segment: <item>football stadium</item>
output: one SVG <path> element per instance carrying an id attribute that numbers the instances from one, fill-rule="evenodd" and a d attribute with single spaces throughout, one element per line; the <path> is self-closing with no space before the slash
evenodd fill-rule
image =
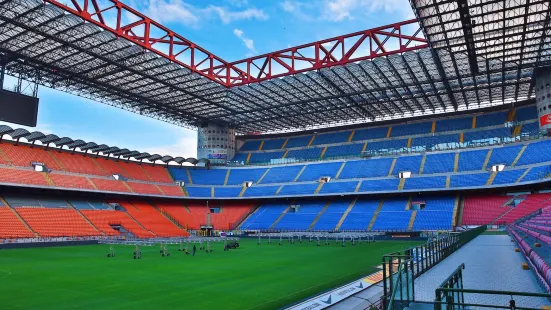
<path id="1" fill-rule="evenodd" d="M 117 0 L 0 0 L 0 119 L 10 124 L 0 126 L 0 308 L 5 309 L 450 309 L 551 309 L 551 2 L 540 0 L 409 0 L 414 18 L 230 62 L 226 61 L 125 2 Z M 40 87 L 49 88 L 197 131 L 197 156 L 185 158 L 174 154 L 159 154 L 36 130 Z M 14 90 L 6 87 L 8 76 L 18 82 Z"/>

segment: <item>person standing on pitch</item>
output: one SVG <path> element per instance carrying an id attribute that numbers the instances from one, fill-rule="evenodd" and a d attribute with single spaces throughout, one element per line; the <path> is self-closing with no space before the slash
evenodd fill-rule
<path id="1" fill-rule="evenodd" d="M 196 245 L 194 245 L 193 248 L 193 252 L 192 256 L 194 256 L 196 252 Z"/>

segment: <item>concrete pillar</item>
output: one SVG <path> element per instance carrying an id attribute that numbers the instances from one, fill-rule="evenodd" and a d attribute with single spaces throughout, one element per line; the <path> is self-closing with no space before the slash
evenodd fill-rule
<path id="1" fill-rule="evenodd" d="M 214 164 L 224 164 L 235 155 L 235 130 L 227 126 L 223 126 L 214 124 L 203 124 L 198 130 L 197 157 L 198 159 L 205 158 L 210 160 Z"/>
<path id="2" fill-rule="evenodd" d="M 538 113 L 540 131 L 551 132 L 551 68 L 540 68 L 534 72 L 535 88 L 536 105 Z"/>

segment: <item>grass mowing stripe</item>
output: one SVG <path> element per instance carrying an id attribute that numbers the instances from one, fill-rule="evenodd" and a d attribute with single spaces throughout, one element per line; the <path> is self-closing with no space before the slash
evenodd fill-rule
<path id="1" fill-rule="evenodd" d="M 214 245 L 212 254 L 198 251 L 195 258 L 177 251 L 178 245 L 169 246 L 172 256 L 161 258 L 158 247 L 142 247 L 143 260 L 132 260 L 132 246 L 116 246 L 116 258 L 107 258 L 108 245 L 7 250 L 0 251 L 0 266 L 11 271 L 11 276 L 0 279 L 0 304 L 3 309 L 117 309 L 148 308 L 222 309 L 272 309 L 284 306 L 357 279 L 372 272 L 373 266 L 380 265 L 382 255 L 419 243 L 409 243 L 401 241 L 341 246 L 334 243 L 317 247 L 315 242 L 278 245 L 265 243 L 257 245 L 256 240 L 242 239 L 240 249 L 223 252 L 221 244 Z"/>

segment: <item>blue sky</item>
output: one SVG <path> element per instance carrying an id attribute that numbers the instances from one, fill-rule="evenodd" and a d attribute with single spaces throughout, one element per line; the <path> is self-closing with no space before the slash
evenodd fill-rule
<path id="1" fill-rule="evenodd" d="M 287 0 L 283 1 L 275 0 L 123 0 L 123 1 L 183 36 L 227 61 L 232 61 L 314 41 L 401 21 L 415 17 L 407 0 L 307 0 L 303 1 Z M 190 130 L 114 108 L 107 105 L 50 89 L 39 88 L 40 103 L 37 130 L 64 136 L 136 150 L 175 156 L 196 157 L 196 132 Z M 9 79 L 4 87 L 9 88 L 15 83 L 15 79 Z"/>

